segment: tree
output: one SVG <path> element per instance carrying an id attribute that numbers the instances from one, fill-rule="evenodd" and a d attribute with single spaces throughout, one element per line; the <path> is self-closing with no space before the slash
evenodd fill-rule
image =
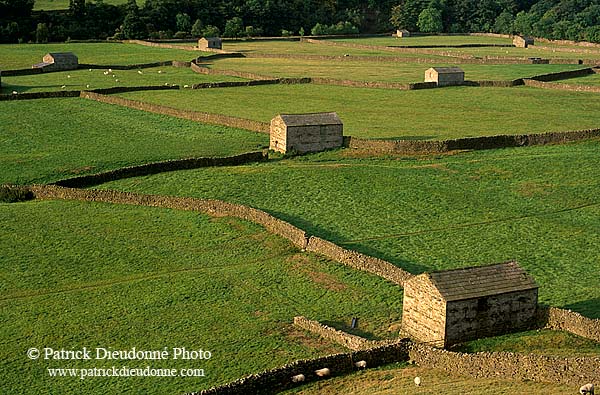
<path id="1" fill-rule="evenodd" d="M 494 32 L 498 33 L 507 34 L 513 34 L 513 29 L 514 17 L 509 11 L 505 10 L 506 11 L 501 12 L 499 16 L 496 19 L 494 25 Z"/>
<path id="2" fill-rule="evenodd" d="M 197 37 L 197 38 L 202 37 L 203 28 L 203 24 L 201 20 L 200 19 L 196 19 L 191 29 L 191 32 L 192 36 Z"/>
<path id="3" fill-rule="evenodd" d="M 513 24 L 513 28 L 515 32 L 523 35 L 532 35 L 533 31 L 533 26 L 535 23 L 537 18 L 532 14 L 528 13 L 524 11 L 520 11 L 516 16 Z"/>
<path id="4" fill-rule="evenodd" d="M 226 23 L 223 35 L 225 37 L 230 37 L 237 38 L 242 36 L 244 31 L 242 19 L 238 17 L 234 17 L 226 22 Z"/>
<path id="5" fill-rule="evenodd" d="M 421 32 L 430 33 L 440 33 L 443 29 L 442 14 L 440 10 L 435 8 L 425 8 L 419 15 L 417 24 Z"/>
<path id="6" fill-rule="evenodd" d="M 128 12 L 125 17 L 123 23 L 121 31 L 126 39 L 138 39 L 145 38 L 147 34 L 146 28 L 139 14 L 139 10 L 135 0 L 128 0 L 127 6 Z"/>
<path id="7" fill-rule="evenodd" d="M 178 31 L 183 32 L 190 32 L 192 26 L 191 24 L 191 20 L 190 16 L 186 13 L 178 13 L 176 16 L 176 26 Z"/>
<path id="8" fill-rule="evenodd" d="M 413 31 L 417 30 L 417 24 L 420 13 L 427 7 L 428 1 L 426 0 L 403 0 L 403 2 L 392 8 L 391 12 L 390 21 L 396 28 L 410 30 L 408 31 Z"/>
<path id="9" fill-rule="evenodd" d="M 46 24 L 44 23 L 39 23 L 37 24 L 36 33 L 36 42 L 39 43 L 47 43 L 49 38 L 49 30 Z"/>
<path id="10" fill-rule="evenodd" d="M 69 0 L 69 11 L 73 17 L 77 20 L 81 18 L 85 15 L 86 7 L 86 1 L 84 0 Z"/>
<path id="11" fill-rule="evenodd" d="M 220 35 L 220 31 L 217 26 L 209 25 L 203 29 L 202 36 L 207 37 L 219 37 Z"/>

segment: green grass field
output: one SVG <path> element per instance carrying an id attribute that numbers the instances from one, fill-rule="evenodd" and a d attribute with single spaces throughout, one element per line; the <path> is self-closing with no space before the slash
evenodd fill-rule
<path id="1" fill-rule="evenodd" d="M 528 88 L 481 88 L 459 87 L 409 91 L 355 88 L 307 84 L 297 85 L 277 85 L 188 91 L 133 92 L 121 95 L 127 98 L 184 109 L 212 112 L 267 122 L 279 113 L 294 113 L 336 111 L 344 123 L 344 134 L 364 138 L 444 139 L 502 134 L 521 134 L 594 128 L 599 126 L 600 101 L 594 93 L 569 92 Z"/>
<path id="2" fill-rule="evenodd" d="M 8 77 L 3 77 L 2 93 L 7 94 L 13 91 L 22 92 L 40 92 L 66 90 L 80 90 L 104 88 L 119 86 L 138 86 L 174 84 L 182 88 L 186 85 L 191 86 L 198 83 L 221 81 L 240 81 L 240 78 L 212 75 L 206 75 L 195 73 L 189 68 L 179 68 L 168 66 L 136 70 L 113 70 L 106 75 L 107 69 L 84 69 L 70 71 L 49 73 L 35 75 Z"/>
<path id="3" fill-rule="evenodd" d="M 600 86 L 600 74 L 592 74 L 587 76 L 575 78 L 573 78 L 559 81 L 557 82 L 569 84 L 583 85 Z"/>
<path id="4" fill-rule="evenodd" d="M 42 62 L 43 56 L 50 52 L 72 52 L 78 56 L 79 63 L 84 64 L 115 65 L 128 65 L 173 60 L 188 61 L 204 54 L 200 51 L 191 51 L 176 49 L 169 49 L 149 47 L 133 44 L 107 43 L 72 43 L 50 44 L 0 44 L 0 70 L 30 68 L 34 64 Z"/>
<path id="5" fill-rule="evenodd" d="M 3 126 L 0 130 L 0 183 L 15 183 L 22 184 L 50 182 L 69 177 L 155 161 L 189 157 L 224 156 L 257 150 L 268 145 L 268 136 L 224 127 L 205 125 L 190 121 L 158 115 L 78 98 L 68 99 L 46 99 L 38 101 L 0 101 L 0 122 Z"/>
<path id="6" fill-rule="evenodd" d="M 326 62 L 318 60 L 290 59 L 244 58 L 231 58 L 227 59 L 220 59 L 206 65 L 211 68 L 244 71 L 264 75 L 271 75 L 281 77 L 316 77 L 362 81 L 400 82 L 405 83 L 424 81 L 424 71 L 433 66 L 457 66 L 465 70 L 465 80 L 509 80 L 562 71 L 580 69 L 584 66 L 577 65 L 507 65 L 449 64 L 442 58 L 433 60 L 429 63 L 398 63 L 351 61 Z"/>
<path id="7" fill-rule="evenodd" d="M 439 158 L 376 159 L 346 158 L 346 151 L 323 154 L 276 162 L 231 168 L 215 168 L 171 173 L 107 183 L 102 188 L 161 194 L 221 199 L 263 209 L 316 235 L 370 255 L 378 256 L 414 273 L 492 263 L 515 259 L 538 281 L 541 302 L 572 309 L 590 317 L 600 318 L 600 267 L 597 261 L 597 252 L 600 246 L 598 189 L 600 185 L 593 175 L 597 164 L 600 144 L 597 140 L 578 144 L 486 151 Z"/>
<path id="8" fill-rule="evenodd" d="M 439 36 L 434 35 L 426 36 L 417 36 L 398 38 L 390 36 L 375 37 L 335 39 L 330 41 L 358 44 L 384 46 L 417 46 L 440 45 L 453 45 L 476 44 L 499 45 L 508 45 L 512 44 L 512 40 L 508 38 L 489 37 L 481 36 L 456 35 L 446 36 L 443 35 Z"/>
<path id="9" fill-rule="evenodd" d="M 291 327 L 293 316 L 301 314 L 327 322 L 349 322 L 352 316 L 361 316 L 361 329 L 376 335 L 391 336 L 384 328 L 399 317 L 402 290 L 377 277 L 360 273 L 295 249 L 287 242 L 250 223 L 226 218 L 214 219 L 196 213 L 119 205 L 66 202 L 34 202 L 14 204 L 0 204 L 0 216 L 6 237 L 0 238 L 1 249 L 0 270 L 3 280 L 0 286 L 2 357 L 2 387 L 10 393 L 77 393 L 100 394 L 129 392 L 151 394 L 179 393 L 202 389 L 301 358 L 326 354 L 340 350 Z M 101 347 L 116 350 L 158 350 L 184 347 L 190 350 L 204 349 L 213 353 L 210 360 L 123 361 L 107 360 L 77 361 L 28 360 L 25 353 L 32 347 L 70 350 Z M 154 368 L 204 368 L 206 377 L 198 378 L 51 378 L 46 368 L 109 368 L 114 365 L 135 368 L 150 365 Z"/>

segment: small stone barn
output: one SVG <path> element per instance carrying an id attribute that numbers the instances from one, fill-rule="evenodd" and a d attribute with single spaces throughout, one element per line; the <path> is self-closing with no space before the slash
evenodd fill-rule
<path id="1" fill-rule="evenodd" d="M 300 153 L 316 152 L 328 149 L 337 148 L 343 146 L 343 123 L 335 112 L 327 113 L 297 114 L 281 114 L 271 120 L 270 129 L 270 149 L 284 153 L 292 151 Z"/>
<path id="2" fill-rule="evenodd" d="M 410 37 L 410 32 L 408 30 L 402 29 L 397 29 L 396 33 L 396 37 L 400 38 L 405 37 Z"/>
<path id="3" fill-rule="evenodd" d="M 474 339 L 502 334 L 530 328 L 535 319 L 537 309 L 538 287 L 533 278 L 529 275 L 514 261 L 504 263 L 475 267 L 426 273 L 413 277 L 404 284 L 402 328 L 404 332 L 416 340 L 440 347 L 445 347 L 458 343 Z"/>
<path id="4" fill-rule="evenodd" d="M 436 82 L 438 86 L 460 85 L 464 83 L 464 72 L 461 68 L 457 67 L 433 67 L 425 70 L 425 82 Z"/>
<path id="5" fill-rule="evenodd" d="M 222 39 L 217 37 L 214 37 L 206 38 L 203 37 L 198 40 L 198 45 L 199 49 L 222 49 Z"/>
<path id="6" fill-rule="evenodd" d="M 518 35 L 513 37 L 513 44 L 515 47 L 526 48 L 530 45 L 534 45 L 534 40 L 532 37 L 520 36 Z"/>
<path id="7" fill-rule="evenodd" d="M 34 68 L 41 68 L 45 71 L 61 71 L 78 69 L 79 65 L 77 56 L 71 52 L 62 52 L 58 53 L 49 53 L 44 56 L 42 63 L 39 63 L 32 66 Z"/>

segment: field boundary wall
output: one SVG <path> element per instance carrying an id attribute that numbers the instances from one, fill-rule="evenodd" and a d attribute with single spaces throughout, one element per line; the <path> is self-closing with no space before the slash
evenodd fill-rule
<path id="1" fill-rule="evenodd" d="M 566 143 L 600 137 L 600 129 L 590 129 L 586 130 L 517 135 L 500 135 L 436 141 L 432 140 L 378 140 L 362 139 L 349 136 L 344 138 L 344 146 L 352 148 L 387 154 L 405 154 L 436 153 L 460 150 L 479 150 L 551 144 Z"/>
<path id="2" fill-rule="evenodd" d="M 600 319 L 592 319 L 570 310 L 553 307 L 538 305 L 538 323 L 540 327 L 545 327 L 549 329 L 566 331 L 585 338 L 598 342 L 600 342 Z M 597 368 L 600 369 L 600 364 Z"/>
<path id="3" fill-rule="evenodd" d="M 600 93 L 600 86 L 595 86 L 575 84 L 570 84 L 550 82 L 539 81 L 530 79 L 524 79 L 524 85 L 532 87 L 546 89 L 552 89 L 568 91 L 587 92 Z"/>
<path id="4" fill-rule="evenodd" d="M 50 98 L 59 98 L 80 97 L 80 91 L 56 91 L 54 92 L 35 92 L 29 93 L 27 92 L 15 94 L 0 94 L 0 101 L 21 100 L 43 99 Z"/>
<path id="5" fill-rule="evenodd" d="M 81 91 L 81 97 L 83 98 L 97 101 L 105 103 L 113 104 L 135 109 L 154 113 L 172 116 L 179 118 L 210 124 L 221 125 L 248 130 L 261 133 L 269 133 L 270 124 L 261 122 L 218 114 L 175 109 L 170 107 L 142 102 L 118 97 L 101 94 L 89 91 Z"/>
<path id="6" fill-rule="evenodd" d="M 65 179 L 55 182 L 53 185 L 72 188 L 85 188 L 121 179 L 151 175 L 165 172 L 194 169 L 206 167 L 227 166 L 234 166 L 248 163 L 259 162 L 267 160 L 266 152 L 251 152 L 229 157 L 211 157 L 191 158 L 154 162 L 141 165 L 125 167 L 109 171 Z"/>

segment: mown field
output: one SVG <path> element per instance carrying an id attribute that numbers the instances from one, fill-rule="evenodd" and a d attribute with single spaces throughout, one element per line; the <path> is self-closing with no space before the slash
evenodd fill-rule
<path id="1" fill-rule="evenodd" d="M 19 184 L 46 183 L 69 177 L 155 161 L 191 157 L 225 156 L 258 150 L 268 145 L 268 136 L 219 126 L 204 125 L 195 122 L 158 115 L 78 98 L 65 99 L 45 99 L 38 101 L 0 101 L 0 162 L 0 183 L 15 183 Z"/>
<path id="2" fill-rule="evenodd" d="M 587 76 L 576 78 L 569 79 L 560 81 L 561 83 L 574 84 L 583 85 L 600 86 L 600 73 L 595 73 L 597 74 L 592 74 Z"/>
<path id="3" fill-rule="evenodd" d="M 189 68 L 180 68 L 169 66 L 134 70 L 113 70 L 108 73 L 108 69 L 84 69 L 24 76 L 3 77 L 2 93 L 8 94 L 14 91 L 19 92 L 40 92 L 70 90 L 80 90 L 104 88 L 119 86 L 137 86 L 178 85 L 183 89 L 187 84 L 190 88 L 193 84 L 208 82 L 223 81 L 239 81 L 239 78 L 224 76 L 206 75 L 195 73 Z"/>
<path id="4" fill-rule="evenodd" d="M 315 77 L 364 81 L 399 82 L 405 83 L 416 82 L 423 82 L 425 70 L 433 66 L 444 66 L 461 67 L 465 72 L 465 80 L 511 80 L 562 71 L 581 69 L 582 65 L 534 65 L 530 64 L 498 65 L 463 64 L 448 63 L 447 58 L 432 59 L 429 63 L 403 63 L 371 62 L 347 60 L 342 61 L 326 62 L 320 60 L 288 59 L 245 58 L 230 58 L 217 60 L 206 64 L 209 68 L 220 70 L 233 70 L 244 71 L 264 75 L 272 75 L 280 77 Z"/>
<path id="5" fill-rule="evenodd" d="M 214 168 L 169 173 L 108 183 L 102 188 L 161 194 L 222 199 L 263 209 L 314 234 L 353 249 L 388 260 L 412 273 L 477 265 L 516 259 L 538 281 L 540 301 L 554 306 L 570 308 L 590 317 L 600 318 L 600 266 L 596 260 L 600 245 L 598 191 L 600 184 L 593 175 L 598 163 L 598 140 L 569 145 L 497 150 L 434 158 L 353 158 L 345 151 L 233 168 Z"/>
<path id="6" fill-rule="evenodd" d="M 199 51 L 191 51 L 180 49 L 169 49 L 148 47 L 132 44 L 108 42 L 104 43 L 63 43 L 41 44 L 0 44 L 0 70 L 29 68 L 33 65 L 41 62 L 44 55 L 50 52 L 73 52 L 78 58 L 80 64 L 117 65 L 128 65 L 172 60 L 189 61 L 206 53 Z"/>
<path id="7" fill-rule="evenodd" d="M 3 280 L 0 286 L 1 368 L 3 393 L 31 394 L 44 392 L 102 394 L 126 392 L 152 394 L 179 393 L 205 388 L 298 359 L 335 352 L 340 350 L 293 328 L 291 324 L 293 317 L 301 314 L 340 326 L 355 316 L 361 317 L 361 329 L 367 334 L 389 336 L 388 325 L 399 319 L 402 291 L 374 276 L 363 274 L 306 253 L 301 253 L 287 242 L 250 223 L 226 218 L 214 219 L 194 213 L 152 208 L 56 201 L 9 204 L 0 204 L 0 217 L 3 224 L 3 236 L 0 240 L 0 272 Z M 29 360 L 25 354 L 30 347 L 70 350 L 101 347 L 116 350 L 159 350 L 176 347 L 212 352 L 211 360 L 102 360 L 80 361 Z M 49 377 L 46 368 L 108 368 L 112 366 L 136 368 L 149 365 L 156 368 L 204 368 L 205 378 L 109 378 Z"/>
<path id="8" fill-rule="evenodd" d="M 132 92 L 120 95 L 127 98 L 188 110 L 205 111 L 268 122 L 279 113 L 302 113 L 336 111 L 344 123 L 344 134 L 364 138 L 444 139 L 502 134 L 520 134 L 583 129 L 598 127 L 600 104 L 596 94 L 537 89 L 524 87 L 510 88 L 482 88 L 460 87 L 407 91 L 388 89 L 371 89 L 304 84 L 300 85 L 277 85 L 185 91 Z"/>

